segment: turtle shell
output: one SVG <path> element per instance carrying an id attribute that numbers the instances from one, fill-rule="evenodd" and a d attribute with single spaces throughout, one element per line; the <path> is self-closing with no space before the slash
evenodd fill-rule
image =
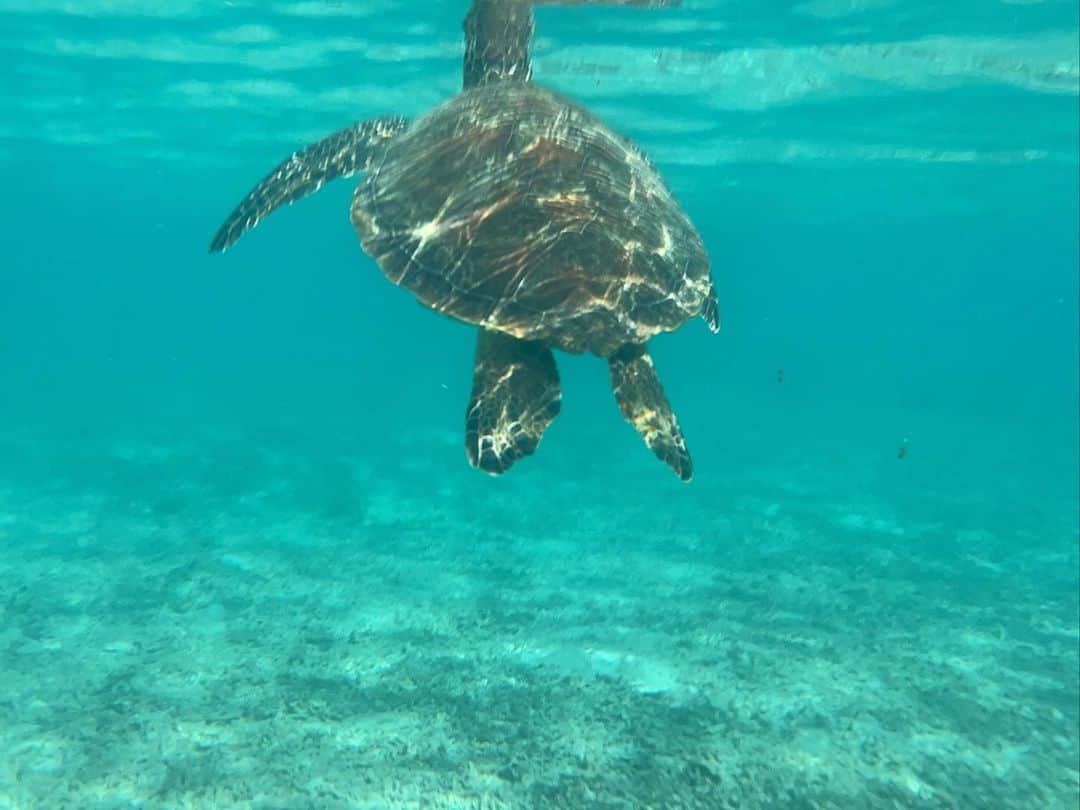
<path id="1" fill-rule="evenodd" d="M 590 351 L 606 357 L 627 343 L 641 343 L 660 331 L 670 331 L 709 308 L 713 290 L 703 241 L 644 154 L 586 110 L 543 88 L 523 83 L 494 83 L 466 91 L 434 110 L 392 141 L 354 193 L 350 215 L 364 248 L 391 281 L 410 290 L 427 306 L 463 321 L 527 340 L 538 340 L 570 352 Z"/>

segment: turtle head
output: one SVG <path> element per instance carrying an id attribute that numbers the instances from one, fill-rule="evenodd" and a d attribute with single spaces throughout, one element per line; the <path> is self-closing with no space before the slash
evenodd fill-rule
<path id="1" fill-rule="evenodd" d="M 474 0 L 463 26 L 466 40 L 463 83 L 466 89 L 493 81 L 504 80 L 527 82 L 531 77 L 531 65 L 529 59 L 529 47 L 534 28 L 531 0 Z"/>
<path id="2" fill-rule="evenodd" d="M 529 49 L 534 31 L 533 5 L 575 6 L 628 6 L 660 8 L 679 5 L 682 0 L 474 0 L 464 22 L 466 42 L 463 83 L 465 89 L 495 81 L 527 82 L 531 80 L 531 66 Z"/>

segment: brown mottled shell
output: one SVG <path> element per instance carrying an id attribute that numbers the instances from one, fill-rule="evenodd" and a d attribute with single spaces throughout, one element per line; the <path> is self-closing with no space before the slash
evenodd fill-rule
<path id="1" fill-rule="evenodd" d="M 412 291 L 425 305 L 468 323 L 575 352 L 587 350 L 606 357 L 626 343 L 641 343 L 658 332 L 672 330 L 703 311 L 712 293 L 708 261 L 701 238 L 644 154 L 589 112 L 547 90 L 530 84 L 494 83 L 459 94 L 394 139 L 354 194 L 350 215 L 364 247 L 391 281 Z"/>

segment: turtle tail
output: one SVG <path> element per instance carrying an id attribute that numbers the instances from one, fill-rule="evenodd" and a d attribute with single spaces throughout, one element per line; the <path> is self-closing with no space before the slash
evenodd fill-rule
<path id="1" fill-rule="evenodd" d="M 281 163 L 245 196 L 219 228 L 210 244 L 210 252 L 223 251 L 232 245 L 245 233 L 274 210 L 311 194 L 333 179 L 352 175 L 369 167 L 384 144 L 407 126 L 406 119 L 399 117 L 383 117 L 353 124 L 296 152 Z"/>

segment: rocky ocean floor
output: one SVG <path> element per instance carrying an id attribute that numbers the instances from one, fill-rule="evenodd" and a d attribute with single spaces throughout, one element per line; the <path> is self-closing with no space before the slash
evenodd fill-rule
<path id="1" fill-rule="evenodd" d="M 436 469 L 417 452 L 411 462 L 299 447 L 287 439 L 234 437 L 191 447 L 147 443 L 54 441 L 8 436 L 2 441 L 8 472 L 0 483 L 0 808 L 572 808 L 1073 808 L 1078 797 L 1078 618 L 1075 503 L 1026 508 L 916 492 L 886 497 L 855 491 L 825 499 L 826 485 L 757 476 L 676 490 L 651 478 L 629 489 L 534 470 L 496 484 L 470 471 Z"/>

